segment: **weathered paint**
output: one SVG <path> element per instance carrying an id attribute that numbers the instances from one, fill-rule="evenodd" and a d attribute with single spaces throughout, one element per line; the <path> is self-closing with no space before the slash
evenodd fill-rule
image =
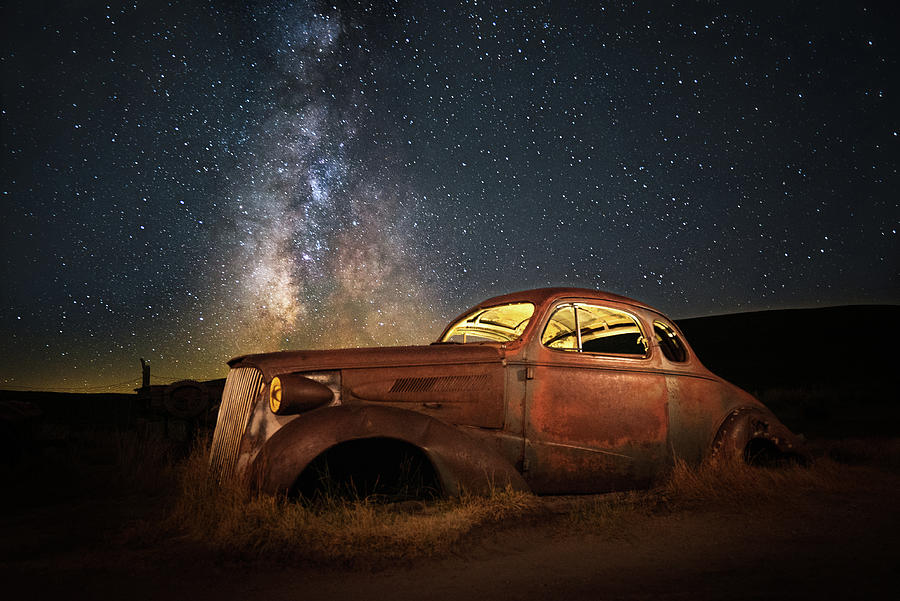
<path id="1" fill-rule="evenodd" d="M 345 370 L 343 380 L 347 403 L 373 403 L 426 413 L 452 425 L 469 425 L 487 428 L 503 428 L 505 414 L 504 397 L 505 371 L 498 356 L 494 362 L 448 364 L 436 370 L 434 366 L 400 366 L 389 368 L 366 368 Z"/>
<path id="2" fill-rule="evenodd" d="M 344 441 L 380 437 L 396 438 L 421 448 L 434 465 L 446 491 L 483 490 L 501 481 L 542 493 L 594 492 L 646 485 L 679 458 L 697 462 L 713 452 L 735 447 L 762 436 L 786 452 L 797 452 L 800 443 L 764 406 L 747 394 L 715 376 L 700 363 L 679 331 L 687 353 L 686 361 L 669 361 L 653 335 L 653 320 L 661 320 L 677 331 L 671 321 L 643 303 L 603 292 L 560 288 L 528 291 L 491 299 L 470 310 L 514 302 L 532 302 L 536 309 L 520 338 L 508 342 L 322 351 L 301 351 L 243 356 L 230 361 L 232 368 L 255 367 L 263 372 L 265 385 L 255 404 L 242 442 L 238 470 L 254 478 L 266 491 L 289 487 L 305 466 L 327 449 Z M 648 343 L 645 357 L 573 352 L 548 348 L 541 344 L 541 333 L 554 308 L 574 302 L 598 304 L 628 313 L 636 319 Z M 275 416 L 267 408 L 268 385 L 275 376 L 291 374 L 339 374 L 335 403 L 297 416 Z"/>
<path id="3" fill-rule="evenodd" d="M 479 443 L 463 431 L 428 416 L 407 410 L 371 405 L 356 405 L 316 411 L 283 427 L 267 441 L 248 471 L 248 478 L 266 492 L 273 492 L 290 488 L 304 468 L 323 452 L 344 441 L 371 438 L 390 438 L 406 442 L 422 449 L 437 471 L 444 491 L 452 496 L 463 492 L 486 493 L 493 488 L 503 489 L 508 486 L 518 490 L 528 490 L 527 485 L 513 467 L 488 446 Z"/>
<path id="4" fill-rule="evenodd" d="M 666 394 L 664 377 L 653 371 L 618 365 L 613 361 L 566 353 L 560 357 L 535 364 L 533 387 L 528 396 L 526 416 L 527 479 L 537 491 L 558 493 L 577 492 L 594 492 L 613 489 L 624 480 L 631 480 L 636 484 L 647 482 L 665 459 L 667 430 Z M 546 461 L 545 456 L 555 457 L 555 461 Z"/>

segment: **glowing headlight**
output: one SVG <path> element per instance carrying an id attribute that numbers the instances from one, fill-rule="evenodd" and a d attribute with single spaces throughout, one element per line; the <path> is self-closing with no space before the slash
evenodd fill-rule
<path id="1" fill-rule="evenodd" d="M 336 398 L 336 393 L 327 384 L 332 382 L 324 383 L 316 380 L 322 379 L 320 374 L 307 374 L 312 377 L 319 376 L 315 379 L 300 373 L 281 374 L 273 378 L 269 385 L 269 406 L 271 411 L 278 415 L 289 415 L 311 410 L 331 403 Z"/>
<path id="2" fill-rule="evenodd" d="M 281 407 L 282 393 L 282 385 L 279 377 L 274 377 L 270 384 L 269 391 L 269 406 L 271 411 L 278 415 Z"/>

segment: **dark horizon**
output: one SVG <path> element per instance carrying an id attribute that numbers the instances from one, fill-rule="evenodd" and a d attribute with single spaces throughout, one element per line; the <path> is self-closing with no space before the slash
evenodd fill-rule
<path id="1" fill-rule="evenodd" d="M 764 364 L 777 367 L 773 370 L 780 373 L 787 369 L 792 375 L 794 385 L 818 385 L 824 373 L 811 374 L 819 369 L 823 358 L 842 357 L 844 350 L 863 346 L 869 335 L 866 330 L 843 329 L 839 335 L 822 328 L 815 330 L 816 320 L 826 313 L 847 320 L 850 314 L 879 312 L 882 318 L 893 319 L 900 326 L 900 305 L 837 305 L 800 308 L 772 309 L 679 318 L 674 320 L 687 336 L 688 342 L 705 365 L 719 375 L 746 388 L 750 381 L 761 381 L 757 365 Z M 103 385 L 86 387 L 82 390 L 58 389 L 27 386 L 0 387 L 0 399 L 29 400 L 29 394 L 36 399 L 44 395 L 67 396 L 134 396 L 141 387 L 140 364 L 136 361 L 134 367 L 135 378 L 124 388 L 117 388 L 115 392 Z M 782 331 L 792 326 L 806 333 L 805 353 L 801 356 L 795 356 L 773 341 L 771 347 L 765 336 L 750 346 L 756 351 L 748 353 L 747 339 L 738 348 L 730 343 L 730 336 L 736 337 L 747 331 L 748 318 L 757 329 L 761 323 L 768 329 Z M 869 379 L 874 382 L 890 369 L 885 359 L 875 360 L 868 356 L 862 360 L 846 361 L 844 367 L 871 373 Z M 202 382 L 224 381 L 227 371 L 217 378 L 199 374 L 176 378 L 166 375 L 158 375 L 150 364 L 150 386 L 166 386 L 182 380 L 194 380 Z M 727 354 L 720 352 L 724 345 L 728 350 Z M 781 322 L 789 317 L 793 320 L 786 323 Z M 296 348 L 284 350 L 304 350 Z"/>

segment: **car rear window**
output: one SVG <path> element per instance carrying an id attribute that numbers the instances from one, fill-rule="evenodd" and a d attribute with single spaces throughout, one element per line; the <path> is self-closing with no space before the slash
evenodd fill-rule
<path id="1" fill-rule="evenodd" d="M 683 362 L 687 360 L 687 352 L 685 346 L 674 328 L 670 325 L 660 321 L 655 321 L 653 325 L 656 338 L 664 356 L 670 361 L 675 362 Z"/>

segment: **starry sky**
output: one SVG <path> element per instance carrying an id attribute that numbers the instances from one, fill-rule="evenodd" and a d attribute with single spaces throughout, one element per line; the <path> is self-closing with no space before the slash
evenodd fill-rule
<path id="1" fill-rule="evenodd" d="M 127 2 L 20 3 L 2 8 L 2 277 L 0 281 L 0 388 L 123 392 L 140 385 L 140 356 L 150 360 L 153 383 L 224 377 L 230 356 L 258 351 L 430 342 L 449 319 L 485 297 L 527 288 L 562 285 L 604 289 L 648 302 L 675 318 L 778 308 L 900 302 L 898 220 L 900 104 L 898 100 L 898 12 L 886 3 L 754 2 L 468 2 L 384 0 L 369 3 L 263 2 Z"/>

